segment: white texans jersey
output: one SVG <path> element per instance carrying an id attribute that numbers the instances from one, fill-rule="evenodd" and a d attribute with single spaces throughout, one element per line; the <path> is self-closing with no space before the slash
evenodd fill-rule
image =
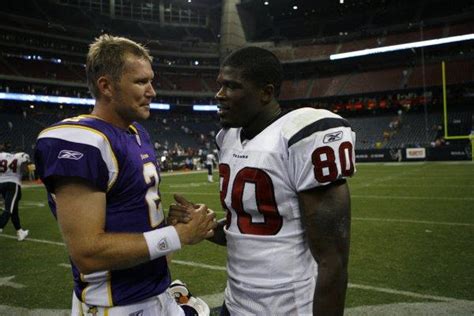
<path id="1" fill-rule="evenodd" d="M 226 289 L 226 303 L 231 310 L 236 297 L 229 297 L 246 289 L 256 290 L 252 299 L 257 300 L 259 295 L 271 289 L 293 288 L 296 283 L 312 285 L 309 281 L 314 278 L 317 272 L 317 265 L 306 242 L 302 225 L 297 193 L 306 190 L 352 176 L 355 171 L 355 134 L 351 129 L 348 122 L 332 112 L 310 108 L 301 108 L 288 113 L 275 121 L 252 139 L 241 141 L 241 128 L 222 129 L 215 138 L 219 151 L 220 194 L 222 206 L 227 210 L 227 225 L 224 229 L 226 234 L 228 259 L 227 267 L 228 279 L 228 289 Z M 261 314 L 265 312 L 256 308 L 253 312 Z M 251 303 L 241 301 L 234 303 L 242 305 Z M 312 301 L 312 291 L 307 300 Z"/>
<path id="2" fill-rule="evenodd" d="M 21 185 L 22 171 L 22 165 L 30 160 L 29 155 L 23 152 L 15 153 L 0 152 L 0 183 L 11 182 Z"/>

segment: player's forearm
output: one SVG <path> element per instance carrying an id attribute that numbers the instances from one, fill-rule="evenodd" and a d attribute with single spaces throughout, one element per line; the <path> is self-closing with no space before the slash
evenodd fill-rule
<path id="1" fill-rule="evenodd" d="M 217 244 L 219 245 L 226 246 L 226 238 L 224 230 L 224 228 L 226 224 L 226 219 L 224 218 L 222 219 L 220 219 L 217 224 L 217 228 L 214 229 L 214 236 L 210 238 L 207 239 L 207 240 Z"/>
<path id="2" fill-rule="evenodd" d="M 78 242 L 68 243 L 68 247 L 73 261 L 81 272 L 87 274 L 100 271 L 126 269 L 137 265 L 166 255 L 181 248 L 181 245 L 174 229 L 170 227 L 154 230 L 145 234 L 137 233 L 103 233 L 91 238 L 86 242 L 79 244 Z M 160 244 L 165 238 L 166 242 Z"/>
<path id="3" fill-rule="evenodd" d="M 79 240 L 68 242 L 68 238 L 65 238 L 71 258 L 82 274 L 88 274 L 100 271 L 123 269 L 131 267 L 150 260 L 147 245 L 142 234 L 104 233 L 96 236 L 89 236 L 88 241 L 83 241 Z"/>
<path id="4" fill-rule="evenodd" d="M 345 298 L 348 281 L 348 277 L 347 266 L 342 264 L 334 264 L 330 263 L 326 264 L 321 261 L 318 267 L 318 276 L 314 295 L 313 310 L 313 315 L 328 315 L 330 316 L 343 315 L 344 311 Z"/>

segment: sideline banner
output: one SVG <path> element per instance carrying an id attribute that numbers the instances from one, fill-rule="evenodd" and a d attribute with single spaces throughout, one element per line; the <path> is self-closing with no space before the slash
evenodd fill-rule
<path id="1" fill-rule="evenodd" d="M 375 149 L 371 150 L 356 150 L 356 162 L 386 162 L 401 161 L 402 159 L 401 154 L 402 156 L 402 151 L 397 149 Z"/>
<path id="2" fill-rule="evenodd" d="M 456 146 L 444 146 L 446 147 L 432 148 L 417 148 L 395 149 L 383 149 L 361 150 L 356 150 L 356 162 L 380 162 L 423 161 L 449 161 L 472 160 L 472 156 L 470 147 Z"/>
<path id="3" fill-rule="evenodd" d="M 406 158 L 409 159 L 422 159 L 422 160 L 426 159 L 426 149 L 424 148 L 407 148 L 406 151 Z"/>

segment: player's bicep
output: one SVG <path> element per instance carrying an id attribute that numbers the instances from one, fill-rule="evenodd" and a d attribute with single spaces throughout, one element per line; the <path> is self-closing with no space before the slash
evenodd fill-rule
<path id="1" fill-rule="evenodd" d="M 337 256 L 347 262 L 349 249 L 350 233 L 350 198 L 348 186 L 345 180 L 340 180 L 322 187 L 319 187 L 304 191 L 298 193 L 299 203 L 302 215 L 302 223 L 305 229 L 311 251 L 313 255 L 318 262 L 324 257 L 331 256 Z"/>
<path id="2" fill-rule="evenodd" d="M 76 256 L 87 256 L 87 251 L 94 248 L 95 238 L 100 234 L 104 232 L 105 222 L 105 212 L 106 198 L 105 193 L 97 189 L 85 181 L 79 178 L 62 178 L 55 181 L 55 194 L 58 222 L 67 246 L 73 258 Z"/>

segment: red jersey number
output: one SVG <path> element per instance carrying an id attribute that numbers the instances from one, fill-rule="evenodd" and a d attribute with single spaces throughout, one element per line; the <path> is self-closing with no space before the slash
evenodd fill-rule
<path id="1" fill-rule="evenodd" d="M 232 185 L 231 198 L 231 205 L 237 215 L 237 225 L 241 234 L 268 235 L 274 235 L 278 233 L 281 228 L 284 219 L 279 214 L 274 194 L 273 184 L 271 178 L 261 169 L 247 167 L 240 170 L 235 177 Z M 257 209 L 259 213 L 263 216 L 263 222 L 254 222 L 251 215 L 245 211 L 243 201 L 244 189 L 247 184 L 253 184 L 255 187 L 255 194 Z M 225 199 L 227 193 L 230 175 L 230 167 L 226 164 L 219 164 L 220 175 L 223 179 L 220 197 L 222 206 L 227 210 L 227 228 L 231 222 L 230 214 L 232 213 L 226 208 Z"/>
<path id="2" fill-rule="evenodd" d="M 14 159 L 9 165 L 7 160 L 0 160 L 0 173 L 4 173 L 9 169 L 11 169 L 13 173 L 17 173 L 18 163 L 17 159 Z"/>
<path id="3" fill-rule="evenodd" d="M 319 183 L 332 182 L 337 180 L 339 174 L 337 165 L 335 152 L 333 148 L 329 146 L 318 147 L 313 153 L 311 157 L 314 168 L 313 169 L 315 178 Z M 353 153 L 353 146 L 351 142 L 346 141 L 341 143 L 338 150 L 338 154 L 341 167 L 341 174 L 345 177 L 351 176 L 354 172 Z"/>

